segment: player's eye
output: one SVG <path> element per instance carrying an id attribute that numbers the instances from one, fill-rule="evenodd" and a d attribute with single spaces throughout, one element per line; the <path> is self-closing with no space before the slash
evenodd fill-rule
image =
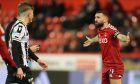
<path id="1" fill-rule="evenodd" d="M 99 16 L 95 17 L 99 19 L 100 17 Z"/>

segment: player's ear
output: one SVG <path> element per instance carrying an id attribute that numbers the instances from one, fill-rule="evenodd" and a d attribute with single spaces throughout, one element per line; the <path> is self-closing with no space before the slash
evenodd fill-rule
<path id="1" fill-rule="evenodd" d="M 103 22 L 106 22 L 106 20 L 107 19 L 103 18 Z"/>
<path id="2" fill-rule="evenodd" d="M 30 18 L 30 11 L 29 10 L 26 12 L 28 18 L 29 16 Z"/>
<path id="3" fill-rule="evenodd" d="M 32 12 L 28 11 L 28 15 L 29 17 L 31 13 Z"/>
<path id="4" fill-rule="evenodd" d="M 105 16 L 104 18 L 104 22 L 107 22 L 108 21 L 108 17 Z"/>

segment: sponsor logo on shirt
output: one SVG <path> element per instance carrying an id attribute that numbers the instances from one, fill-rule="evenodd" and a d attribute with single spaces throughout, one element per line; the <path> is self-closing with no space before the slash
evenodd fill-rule
<path id="1" fill-rule="evenodd" d="M 107 39 L 108 34 L 106 32 L 102 35 L 99 34 L 99 41 L 100 45 L 102 43 L 108 43 L 108 37 Z"/>
<path id="2" fill-rule="evenodd" d="M 108 43 L 108 39 L 106 38 L 99 38 L 99 42 L 100 44 L 103 43 Z"/>

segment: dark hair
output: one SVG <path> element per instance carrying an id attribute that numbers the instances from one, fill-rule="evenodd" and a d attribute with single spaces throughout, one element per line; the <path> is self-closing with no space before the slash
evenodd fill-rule
<path id="1" fill-rule="evenodd" d="M 102 13 L 104 15 L 108 18 L 108 22 L 110 22 L 111 21 L 109 13 L 107 11 L 99 10 L 101 11 L 97 11 L 96 14 L 98 13 Z"/>
<path id="2" fill-rule="evenodd" d="M 18 7 L 18 15 L 19 15 L 25 12 L 30 9 L 34 10 L 34 7 L 29 3 L 27 2 L 23 2 L 19 4 Z"/>
<path id="3" fill-rule="evenodd" d="M 96 14 L 99 13 L 101 13 L 109 18 L 110 17 L 108 12 L 107 11 L 99 10 L 101 11 L 97 11 Z"/>

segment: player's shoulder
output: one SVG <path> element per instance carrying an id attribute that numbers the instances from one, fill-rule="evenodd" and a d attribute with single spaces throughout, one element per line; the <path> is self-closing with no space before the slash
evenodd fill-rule
<path id="1" fill-rule="evenodd" d="M 17 20 L 13 26 L 13 31 L 20 31 L 21 34 L 21 31 L 25 31 L 26 27 L 23 23 Z"/>
<path id="2" fill-rule="evenodd" d="M 117 31 L 117 28 L 114 26 L 110 24 L 108 26 L 109 30 L 112 30 Z"/>
<path id="3" fill-rule="evenodd" d="M 16 21 L 14 25 L 13 24 L 13 28 L 20 27 L 25 28 L 26 26 L 21 22 L 20 21 Z"/>

